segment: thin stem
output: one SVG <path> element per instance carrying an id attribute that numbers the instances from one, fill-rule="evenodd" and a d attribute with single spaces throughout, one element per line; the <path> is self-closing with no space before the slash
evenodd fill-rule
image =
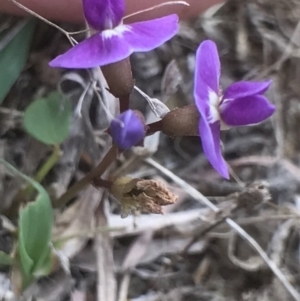
<path id="1" fill-rule="evenodd" d="M 161 131 L 162 127 L 162 121 L 160 120 L 158 121 L 147 125 L 148 129 L 147 130 L 146 136 L 149 136 L 159 131 Z"/>
<path id="2" fill-rule="evenodd" d="M 293 298 L 294 300 L 299 301 L 300 301 L 300 295 L 287 279 L 282 272 L 277 266 L 268 256 L 266 253 L 256 241 L 243 229 L 231 219 L 227 217 L 226 222 L 226 223 L 238 233 L 244 240 L 248 242 L 252 248 L 258 252 L 258 253 L 277 277 L 283 285 Z"/>
<path id="3" fill-rule="evenodd" d="M 139 14 L 150 11 L 160 8 L 164 6 L 170 5 L 174 5 L 179 4 L 189 6 L 189 5 L 190 4 L 185 1 L 169 1 L 151 7 L 143 10 L 138 11 L 134 13 L 127 15 L 123 18 L 123 20 Z"/>
<path id="4" fill-rule="evenodd" d="M 43 21 L 49 25 L 57 29 L 63 33 L 69 40 L 70 42 L 73 46 L 78 43 L 77 42 L 74 38 L 70 36 L 70 33 L 66 31 L 59 26 L 54 23 L 51 22 L 45 18 L 41 16 L 35 12 L 15 0 L 8 0 L 12 2 L 21 9 L 23 10 L 29 14 Z M 71 34 L 73 34 L 72 32 Z"/>
<path id="5" fill-rule="evenodd" d="M 295 301 L 300 301 L 300 296 L 296 289 L 294 288 L 274 262 L 270 259 L 266 253 L 256 241 L 242 228 L 234 221 L 230 218 L 226 218 L 226 223 L 244 239 L 258 253 L 266 263 L 282 284 L 292 297 Z M 212 203 L 202 194 L 197 190 L 189 184 L 176 175 L 171 171 L 167 169 L 151 158 L 143 160 L 160 171 L 175 182 L 175 183 L 181 187 L 192 197 L 196 200 L 202 203 L 213 210 L 214 212 L 218 212 L 221 210 Z"/>
<path id="6" fill-rule="evenodd" d="M 127 95 L 119 98 L 120 108 L 120 113 L 124 112 L 129 109 L 129 105 L 130 95 Z"/>
<path id="7" fill-rule="evenodd" d="M 81 112 L 83 104 L 83 102 L 87 94 L 90 89 L 90 88 L 93 84 L 93 81 L 90 81 L 88 85 L 85 88 L 79 99 L 78 103 L 75 110 L 75 115 L 76 115 L 81 118 L 82 116 Z M 94 90 L 94 85 L 93 88 Z"/>
<path id="8" fill-rule="evenodd" d="M 68 32 L 69 35 L 75 35 L 89 32 L 90 30 L 87 28 L 85 29 L 73 32 Z"/>
<path id="9" fill-rule="evenodd" d="M 136 86 L 134 86 L 134 89 L 137 91 L 145 98 L 149 105 L 152 111 L 158 118 L 162 119 L 163 116 L 162 115 L 158 113 L 157 106 L 157 102 L 158 100 L 152 98 L 144 92 L 139 88 Z M 171 110 L 166 106 L 166 105 L 161 102 L 160 101 L 160 106 L 164 106 L 166 111 L 165 114 Z"/>
<path id="10" fill-rule="evenodd" d="M 100 177 L 112 163 L 116 160 L 118 153 L 118 147 L 114 145 L 113 145 L 104 157 L 97 167 L 96 167 L 70 188 L 58 199 L 54 202 L 54 207 L 59 207 L 63 206 L 74 197 L 82 190 L 86 187 L 96 178 Z"/>
<path id="11" fill-rule="evenodd" d="M 105 180 L 99 177 L 99 178 L 94 179 L 93 181 L 93 185 L 98 188 L 104 188 L 109 189 L 111 187 L 112 183 L 112 181 Z"/>
<path id="12" fill-rule="evenodd" d="M 34 178 L 35 182 L 41 183 L 60 158 L 61 156 L 61 151 L 59 145 L 55 145 L 53 148 L 52 152 L 45 162 L 38 171 Z M 25 201 L 30 199 L 32 196 L 35 190 L 34 186 L 29 184 L 28 186 L 18 192 L 16 196 L 14 197 L 13 201 L 14 207 L 13 205 L 9 211 L 11 213 L 6 213 L 9 215 L 13 214 L 17 211 L 18 205 Z"/>
<path id="13" fill-rule="evenodd" d="M 54 166 L 60 158 L 61 156 L 61 151 L 59 145 L 54 145 L 53 148 L 51 155 L 49 156 L 47 160 L 42 166 L 37 173 L 35 177 L 35 180 L 40 183 L 40 182 L 44 181 L 43 180 L 49 172 Z"/>

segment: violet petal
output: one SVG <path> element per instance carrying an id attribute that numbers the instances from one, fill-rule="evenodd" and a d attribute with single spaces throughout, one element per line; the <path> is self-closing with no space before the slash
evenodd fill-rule
<path id="1" fill-rule="evenodd" d="M 250 96 L 244 98 L 240 98 L 229 101 L 227 101 L 220 106 L 220 112 L 222 120 L 229 126 L 238 126 L 255 124 L 263 121 L 268 118 L 273 114 L 275 110 L 275 106 L 268 101 L 267 98 L 261 95 L 256 95 Z"/>
<path id="2" fill-rule="evenodd" d="M 125 9 L 125 0 L 83 0 L 83 8 L 85 17 L 89 25 L 95 29 L 101 31 L 107 29 L 111 29 L 119 25 L 124 15 Z"/>
<path id="3" fill-rule="evenodd" d="M 195 74 L 196 80 L 195 85 L 197 85 L 198 80 L 202 80 L 208 87 L 218 95 L 219 93 L 220 64 L 219 57 L 217 48 L 215 43 L 209 40 L 206 40 L 200 44 L 197 50 L 196 57 L 196 67 Z"/>
<path id="4" fill-rule="evenodd" d="M 263 94 L 269 87 L 272 82 L 271 80 L 267 81 L 259 82 L 247 81 L 243 81 L 237 82 L 231 85 L 225 90 L 223 100 L 229 99 L 242 98 L 250 96 L 259 94 Z"/>
<path id="5" fill-rule="evenodd" d="M 211 164 L 224 178 L 229 178 L 228 168 L 226 162 L 222 156 L 220 144 L 220 125 L 218 107 L 214 105 L 218 100 L 218 95 L 210 87 L 207 83 L 203 81 L 202 76 L 199 69 L 199 64 L 197 64 L 195 74 L 194 91 L 195 103 L 199 112 L 201 116 L 199 126 L 199 131 L 202 143 L 204 153 Z"/>
<path id="6" fill-rule="evenodd" d="M 128 110 L 117 116 L 111 123 L 110 126 L 110 133 L 112 137 L 114 143 L 120 148 L 124 150 L 130 148 L 134 146 L 142 140 L 145 136 L 145 128 L 142 122 L 135 114 L 132 110 Z"/>
<path id="7" fill-rule="evenodd" d="M 98 33 L 76 45 L 65 53 L 57 57 L 48 64 L 52 67 L 73 68 L 83 69 L 88 68 L 92 68 L 105 65 L 119 61 L 128 57 L 133 52 L 123 37 L 123 34 L 128 28 L 124 25 L 116 27 L 116 30 L 108 30 Z"/>
<path id="8" fill-rule="evenodd" d="M 201 118 L 199 125 L 199 130 L 201 138 L 203 150 L 208 160 L 211 164 L 218 172 L 222 176 L 227 179 L 229 179 L 229 175 L 227 163 L 225 161 L 222 155 L 220 143 L 220 124 L 218 121 L 212 124 L 209 124 L 206 119 Z"/>
<path id="9" fill-rule="evenodd" d="M 178 16 L 174 14 L 151 20 L 133 23 L 128 25 L 129 31 L 124 32 L 124 38 L 128 43 L 131 47 L 134 52 L 141 52 L 153 50 L 153 49 L 158 47 L 173 37 L 178 31 L 179 27 L 178 20 Z"/>

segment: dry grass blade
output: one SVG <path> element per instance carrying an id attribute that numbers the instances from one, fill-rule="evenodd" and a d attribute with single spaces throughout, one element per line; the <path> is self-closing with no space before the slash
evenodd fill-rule
<path id="1" fill-rule="evenodd" d="M 132 269 L 139 263 L 141 258 L 143 257 L 147 250 L 150 242 L 152 240 L 152 236 L 153 232 L 151 231 L 146 231 L 140 235 L 133 243 L 128 252 L 124 260 L 123 264 L 123 268 L 125 271 L 125 273 L 121 280 L 119 292 L 118 301 L 126 301 L 128 297 L 127 298 L 128 293 L 128 289 L 130 282 L 130 269 Z"/>
<path id="2" fill-rule="evenodd" d="M 88 233 L 92 232 L 92 222 L 94 213 L 99 203 L 101 197 L 101 193 L 93 187 L 91 185 L 82 195 L 79 200 L 67 208 L 57 219 L 55 227 L 53 231 L 54 240 L 60 242 L 59 251 L 65 256 L 70 259 L 80 252 L 85 245 L 88 239 Z M 86 235 L 78 235 L 81 233 L 86 233 Z"/>
<path id="3" fill-rule="evenodd" d="M 244 239 L 248 242 L 251 247 L 258 252 L 258 253 L 266 263 L 279 280 L 293 298 L 295 301 L 300 301 L 300 295 L 296 290 L 285 277 L 282 272 L 272 260 L 268 256 L 266 253 L 254 239 L 243 229 L 235 222 L 231 219 L 227 217 L 226 223 Z M 193 187 L 177 176 L 169 170 L 165 168 L 157 162 L 151 158 L 144 159 L 144 161 L 155 168 L 174 181 L 178 185 L 184 189 L 188 194 L 196 200 L 204 204 L 213 210 L 213 211 L 218 212 L 220 209 L 213 204 L 203 195 Z"/>
<path id="4" fill-rule="evenodd" d="M 146 231 L 139 236 L 134 242 L 131 246 L 124 260 L 123 265 L 123 269 L 128 270 L 134 268 L 140 261 L 140 260 L 146 252 L 149 244 L 152 239 L 152 234 L 154 233 L 150 230 L 151 231 Z"/>
<path id="5" fill-rule="evenodd" d="M 229 258 L 232 263 L 243 270 L 252 272 L 262 270 L 262 269 L 265 265 L 265 263 L 263 259 L 259 256 L 257 255 L 249 257 L 251 258 L 246 259 L 242 259 L 237 256 L 236 252 L 237 244 L 237 240 L 238 236 L 236 232 L 232 232 L 229 239 L 228 248 L 227 252 Z"/>
<path id="6" fill-rule="evenodd" d="M 80 290 L 76 290 L 72 292 L 71 295 L 71 301 L 86 301 L 86 293 L 84 292 L 78 291 Z"/>
<path id="7" fill-rule="evenodd" d="M 97 260 L 97 270 L 98 274 L 97 289 L 97 300 L 100 301 L 104 300 L 107 301 L 115 301 L 116 295 L 116 281 L 114 271 L 113 251 L 110 238 L 109 233 L 99 233 L 95 238 L 94 246 L 96 254 Z M 103 193 L 102 199 L 100 204 L 95 214 L 96 218 L 96 225 L 99 227 L 105 227 L 108 225 L 107 214 L 105 209 L 106 197 L 106 193 Z"/>
<path id="8" fill-rule="evenodd" d="M 194 222 L 199 221 L 199 216 L 206 216 L 208 211 L 206 208 L 196 209 L 190 210 L 183 212 L 179 212 L 169 213 L 162 215 L 150 214 L 146 215 L 142 215 L 135 217 L 135 222 L 134 224 L 131 218 L 122 219 L 119 215 L 109 215 L 109 223 L 112 227 L 116 229 L 120 229 L 120 231 L 115 231 L 110 233 L 112 237 L 122 237 L 127 235 L 131 235 L 143 233 L 145 231 L 157 231 L 166 227 L 170 227 L 174 225 L 178 226 L 185 224 L 190 224 Z"/>
<path id="9" fill-rule="evenodd" d="M 5 170 L 3 165 L 1 165 L 0 168 L 0 192 L 2 195 L 3 187 L 3 181 L 5 177 Z M 0 158 L 4 158 L 5 149 L 6 145 L 4 141 L 2 139 L 0 142 Z"/>

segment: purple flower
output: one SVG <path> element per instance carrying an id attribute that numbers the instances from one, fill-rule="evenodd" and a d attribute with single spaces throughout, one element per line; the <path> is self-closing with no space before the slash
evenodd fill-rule
<path id="1" fill-rule="evenodd" d="M 125 0 L 83 0 L 83 7 L 85 18 L 89 25 L 97 31 L 94 35 L 78 44 L 65 53 L 57 57 L 48 64 L 52 67 L 75 68 L 91 68 L 106 65 L 120 61 L 128 57 L 134 52 L 144 52 L 152 50 L 173 37 L 178 32 L 178 16 L 174 14 L 157 19 L 129 24 L 123 24 L 122 19 L 124 15 L 125 7 Z"/>
<path id="2" fill-rule="evenodd" d="M 213 167 L 225 178 L 229 178 L 228 167 L 222 155 L 220 144 L 220 130 L 224 130 L 234 126 L 252 125 L 263 121 L 272 115 L 276 108 L 262 95 L 269 87 L 272 81 L 258 82 L 251 82 L 245 81 L 237 82 L 231 85 L 222 93 L 219 86 L 220 70 L 220 63 L 217 48 L 214 42 L 207 40 L 200 44 L 196 56 L 195 84 L 194 91 L 195 102 L 201 116 L 199 124 L 199 131 L 201 138 L 204 153 Z"/>
<path id="3" fill-rule="evenodd" d="M 109 130 L 112 137 L 114 143 L 121 149 L 125 150 L 130 148 L 134 146 L 138 143 L 142 141 L 145 136 L 145 127 L 143 123 L 139 117 L 131 110 L 128 110 L 117 116 L 111 123 Z"/>

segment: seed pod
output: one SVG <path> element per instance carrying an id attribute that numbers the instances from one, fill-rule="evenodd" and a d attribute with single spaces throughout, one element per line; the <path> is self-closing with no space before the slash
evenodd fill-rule
<path id="1" fill-rule="evenodd" d="M 200 115 L 195 105 L 192 104 L 190 105 L 179 108 L 174 109 L 165 115 L 162 120 L 162 127 L 161 131 L 165 134 L 172 137 L 181 136 L 199 136 L 199 129 L 198 131 Z"/>
<path id="2" fill-rule="evenodd" d="M 158 214 L 164 213 L 162 207 L 168 205 L 174 204 L 177 200 L 178 196 L 174 194 L 161 182 L 154 180 L 135 179 L 125 176 L 115 180 L 112 184 L 110 188 L 110 192 L 118 199 L 121 204 L 122 209 L 121 216 L 123 217 L 140 212 L 146 212 Z"/>
<path id="3" fill-rule="evenodd" d="M 124 60 L 114 63 L 107 65 L 101 67 L 101 69 L 109 87 L 110 91 L 116 98 L 121 98 L 130 95 L 132 91 L 134 86 L 134 82 L 132 74 L 131 66 L 129 58 L 124 59 Z"/>

